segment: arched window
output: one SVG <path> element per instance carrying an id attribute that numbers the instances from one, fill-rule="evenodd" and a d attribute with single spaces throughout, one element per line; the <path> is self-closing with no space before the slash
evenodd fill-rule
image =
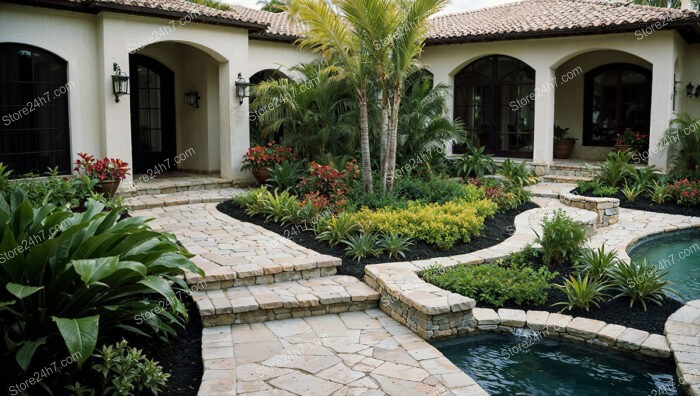
<path id="1" fill-rule="evenodd" d="M 68 93 L 72 86 L 67 80 L 67 63 L 62 59 L 47 51 L 27 45 L 11 43 L 2 43 L 0 49 L 0 161 L 13 171 L 13 176 L 17 177 L 30 173 L 42 174 L 50 167 L 57 167 L 61 173 L 69 173 L 71 168 L 68 104 Z"/>
<path id="2" fill-rule="evenodd" d="M 523 62 L 511 57 L 499 55 L 493 55 L 474 61 L 461 70 L 455 77 L 454 117 L 463 120 L 469 138 L 476 146 L 485 146 L 489 152 L 499 155 L 515 157 L 531 157 L 533 149 L 534 113 L 534 99 L 530 98 L 535 91 L 535 70 Z M 460 153 L 460 147 L 456 147 L 455 151 Z"/>
<path id="3" fill-rule="evenodd" d="M 585 78 L 585 92 L 583 144 L 593 146 L 612 146 L 616 135 L 628 128 L 643 134 L 649 134 L 650 127 L 652 74 L 650 70 L 637 65 L 622 63 L 602 65 L 588 72 Z"/>

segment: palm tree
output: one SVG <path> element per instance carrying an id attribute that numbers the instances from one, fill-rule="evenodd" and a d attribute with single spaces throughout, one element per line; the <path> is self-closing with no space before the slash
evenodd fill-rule
<path id="1" fill-rule="evenodd" d="M 652 6 L 668 8 L 681 8 L 681 0 L 632 0 L 635 4 Z M 695 9 L 700 9 L 700 0 L 691 0 L 692 7 Z"/>
<path id="2" fill-rule="evenodd" d="M 359 109 L 361 159 L 364 192 L 371 193 L 373 189 L 369 136 L 369 89 L 372 76 L 372 69 L 363 56 L 362 50 L 363 46 L 359 36 L 355 34 L 345 18 L 338 12 L 335 4 L 321 0 L 292 0 L 288 8 L 289 15 L 304 22 L 305 30 L 298 42 L 299 48 L 308 48 L 321 56 L 328 66 L 328 72 L 332 73 L 339 79 L 347 78 L 353 86 L 356 92 Z"/>
<path id="3" fill-rule="evenodd" d="M 284 11 L 288 5 L 288 0 L 261 0 L 256 3 L 262 6 L 261 10 L 274 13 L 280 13 Z"/>

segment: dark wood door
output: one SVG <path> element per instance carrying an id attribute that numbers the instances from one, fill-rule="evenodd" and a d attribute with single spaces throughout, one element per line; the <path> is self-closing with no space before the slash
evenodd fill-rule
<path id="1" fill-rule="evenodd" d="M 175 155 L 176 148 L 174 86 L 174 76 L 172 71 L 158 61 L 142 55 L 130 55 L 131 91 L 131 113 L 133 168 L 134 173 L 145 173 L 150 169 L 167 167 L 172 170 L 175 165 L 172 160 Z"/>

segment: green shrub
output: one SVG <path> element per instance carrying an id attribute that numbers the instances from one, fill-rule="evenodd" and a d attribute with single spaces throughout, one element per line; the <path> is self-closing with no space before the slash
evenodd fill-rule
<path id="1" fill-rule="evenodd" d="M 485 153 L 485 147 L 477 147 L 468 143 L 467 152 L 455 160 L 454 165 L 456 171 L 456 175 L 461 177 L 470 178 L 474 177 L 481 178 L 486 175 L 490 175 L 495 173 L 497 168 L 493 158 L 493 155 Z"/>
<path id="2" fill-rule="evenodd" d="M 46 176 L 40 178 L 28 174 L 26 178 L 9 181 L 9 191 L 18 188 L 22 189 L 25 193 L 30 202 L 34 205 L 42 205 L 50 203 L 59 206 L 63 206 L 73 208 L 80 208 L 92 195 L 98 182 L 98 179 L 92 179 L 86 175 L 76 176 L 63 176 L 59 175 L 57 168 L 47 170 Z"/>
<path id="3" fill-rule="evenodd" d="M 348 238 L 342 241 L 347 247 L 345 248 L 346 255 L 359 262 L 363 259 L 371 256 L 375 257 L 380 255 L 383 251 L 380 245 L 379 237 L 375 234 L 367 233 L 359 233 L 361 234 L 349 235 Z"/>
<path id="4" fill-rule="evenodd" d="M 579 191 L 579 192 L 584 194 L 589 192 L 599 187 L 598 183 L 593 180 L 589 181 L 587 180 L 577 181 L 577 187 Z"/>
<path id="5" fill-rule="evenodd" d="M 304 175 L 305 166 L 300 162 L 285 162 L 269 168 L 269 177 L 267 181 L 275 190 L 287 190 L 292 191 Z"/>
<path id="6" fill-rule="evenodd" d="M 647 310 L 647 303 L 652 302 L 660 306 L 668 293 L 675 294 L 682 298 L 677 292 L 670 288 L 671 282 L 665 279 L 668 272 L 659 270 L 655 265 L 650 264 L 645 260 L 639 263 L 619 261 L 618 265 L 612 267 L 608 274 L 611 281 L 612 289 L 619 292 L 614 298 L 625 297 L 630 298 L 630 308 L 637 302 L 641 303 L 645 311 Z"/>
<path id="7" fill-rule="evenodd" d="M 482 200 L 474 202 L 453 201 L 442 204 L 424 204 L 409 202 L 407 208 L 403 209 L 386 208 L 377 210 L 362 209 L 355 214 L 358 221 L 368 225 L 373 232 L 392 233 L 437 246 L 442 249 L 448 249 L 458 242 L 469 242 L 472 237 L 479 235 L 484 223 L 485 217 L 494 215 L 498 206 L 489 200 Z"/>
<path id="8" fill-rule="evenodd" d="M 0 161 L 0 193 L 7 197 L 11 194 L 10 179 L 9 179 L 12 173 L 12 170 L 10 170 Z"/>
<path id="9" fill-rule="evenodd" d="M 635 170 L 634 177 L 634 183 L 639 186 L 644 190 L 648 188 L 652 183 L 658 180 L 663 175 L 655 168 L 657 167 L 653 166 L 646 166 L 642 168 Z"/>
<path id="10" fill-rule="evenodd" d="M 606 187 L 600 186 L 595 188 L 592 192 L 593 195 L 597 197 L 611 197 L 616 195 L 618 191 L 618 187 Z"/>
<path id="11" fill-rule="evenodd" d="M 181 277 L 187 270 L 204 275 L 188 258 L 192 256 L 178 245 L 173 235 L 154 232 L 146 224 L 147 220 L 136 217 L 120 220 L 120 210 L 103 212 L 104 205 L 94 201 L 87 201 L 84 213 L 72 213 L 66 209 L 48 205 L 33 207 L 22 191 L 16 190 L 8 205 L 4 198 L 0 199 L 0 227 L 3 233 L 0 243 L 0 324 L 5 342 L 0 346 L 3 359 L 0 368 L 6 373 L 28 372 L 69 354 L 78 354 L 77 364 L 81 365 L 92 353 L 97 342 L 123 332 L 167 338 L 176 334 L 174 327 L 183 327 L 188 318 L 184 304 L 176 297 L 176 290 L 186 290 L 187 286 Z M 148 311 L 163 312 L 137 326 L 136 316 Z M 43 361 L 34 362 L 34 356 L 40 356 Z M 165 299 L 167 307 L 162 306 Z"/>
<path id="12" fill-rule="evenodd" d="M 500 266 L 496 264 L 486 264 L 482 265 L 461 265 L 449 268 L 437 267 L 430 267 L 419 275 L 426 281 L 447 290 L 476 299 L 478 305 L 484 303 L 497 307 L 502 307 L 509 304 L 524 305 L 540 305 L 545 303 L 551 286 L 550 282 L 555 278 L 556 274 L 543 267 L 537 270 L 530 267 L 521 268 L 509 266 Z"/>
<path id="13" fill-rule="evenodd" d="M 150 394 L 158 395 L 161 387 L 167 383 L 170 374 L 164 372 L 158 362 L 149 359 L 138 349 L 128 346 L 127 341 L 123 340 L 113 345 L 105 346 L 93 355 L 95 360 L 92 369 L 97 372 L 100 384 L 98 394 L 94 388 L 83 385 L 79 382 L 66 388 L 74 394 L 81 395 L 92 395 L 96 394 L 105 395 L 117 395 L 122 396 Z"/>
<path id="14" fill-rule="evenodd" d="M 511 183 L 508 179 L 488 178 L 475 181 L 480 185 L 484 192 L 485 197 L 496 203 L 500 212 L 508 211 L 517 207 L 530 201 L 531 197 L 530 192 L 526 190 L 521 186 Z"/>
<path id="15" fill-rule="evenodd" d="M 320 232 L 315 238 L 319 240 L 328 242 L 330 246 L 334 246 L 350 237 L 350 235 L 360 229 L 360 225 L 358 220 L 354 214 L 344 212 L 332 217 L 323 225 Z"/>
<path id="16" fill-rule="evenodd" d="M 605 251 L 605 246 L 604 244 L 597 249 L 584 249 L 574 264 L 574 268 L 577 272 L 588 275 L 593 279 L 602 279 L 606 277 L 609 270 L 619 262 L 616 251 Z"/>
<path id="17" fill-rule="evenodd" d="M 549 265 L 562 265 L 568 260 L 575 259 L 579 254 L 583 245 L 588 238 L 588 233 L 585 225 L 570 218 L 562 210 L 558 210 L 552 218 L 545 217 L 542 224 L 542 234 L 536 233 L 537 237 L 535 242 L 541 245 L 542 249 L 544 262 Z"/>
<path id="18" fill-rule="evenodd" d="M 406 254 L 409 250 L 413 243 L 410 238 L 401 236 L 395 233 L 390 233 L 388 234 L 384 234 L 380 240 L 380 245 L 383 250 L 387 253 L 390 258 L 394 257 L 396 258 L 400 257 L 405 258 Z"/>
<path id="19" fill-rule="evenodd" d="M 485 198 L 482 191 L 477 187 L 472 185 L 465 185 L 461 183 L 445 179 L 435 177 L 425 181 L 420 179 L 402 178 L 398 179 L 394 189 L 396 198 L 400 200 L 409 201 L 415 201 L 423 203 L 444 203 L 449 201 L 460 200 L 473 201 Z"/>
<path id="20" fill-rule="evenodd" d="M 626 179 L 635 177 L 635 167 L 631 162 L 635 154 L 630 151 L 622 152 L 612 151 L 608 155 L 606 161 L 600 164 L 600 169 L 594 172 L 596 180 L 600 186 L 609 187 L 620 187 Z"/>
<path id="21" fill-rule="evenodd" d="M 277 190 L 271 193 L 267 191 L 267 196 L 263 196 L 266 201 L 266 206 L 262 209 L 262 213 L 267 221 L 272 221 L 279 224 L 294 223 L 298 223 L 299 203 L 294 196 L 290 195 L 288 191 L 284 190 L 280 194 Z"/>
<path id="22" fill-rule="evenodd" d="M 239 207 L 243 209 L 247 215 L 252 217 L 262 215 L 267 206 L 268 201 L 270 194 L 266 187 L 261 187 L 250 191 L 246 194 L 239 195 L 233 198 L 233 200 Z"/>
<path id="23" fill-rule="evenodd" d="M 692 116 L 686 112 L 671 121 L 663 141 L 667 144 L 678 143 L 678 151 L 673 155 L 671 171 L 674 176 L 682 178 L 696 179 L 700 178 L 700 128 L 697 127 L 700 123 L 700 119 Z"/>
<path id="24" fill-rule="evenodd" d="M 506 178 L 515 185 L 521 187 L 522 187 L 537 183 L 537 179 L 532 172 L 527 169 L 527 165 L 525 161 L 517 163 L 507 158 L 502 164 L 498 173 Z"/>
<path id="25" fill-rule="evenodd" d="M 556 287 L 563 291 L 567 297 L 567 301 L 559 302 L 552 305 L 555 306 L 564 306 L 560 312 L 566 310 L 571 310 L 576 308 L 589 311 L 591 304 L 600 308 L 600 303 L 604 301 L 607 296 L 605 293 L 608 287 L 606 283 L 597 279 L 591 279 L 589 282 L 589 275 L 585 275 L 583 279 L 579 273 L 576 278 L 570 275 L 569 279 L 565 280 L 563 285 L 556 285 Z"/>

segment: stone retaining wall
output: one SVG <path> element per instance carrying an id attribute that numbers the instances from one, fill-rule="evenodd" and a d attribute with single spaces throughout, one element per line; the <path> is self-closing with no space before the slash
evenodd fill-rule
<path id="1" fill-rule="evenodd" d="M 700 300 L 686 302 L 686 305 L 677 311 L 669 317 L 665 324 L 665 333 L 669 342 L 677 368 L 676 370 L 680 383 L 689 395 L 696 396 L 700 395 Z"/>
<path id="2" fill-rule="evenodd" d="M 597 227 L 605 227 L 617 223 L 619 219 L 619 211 L 620 203 L 619 199 L 602 197 L 590 197 L 567 193 L 562 193 L 559 198 L 561 203 L 568 206 L 588 210 L 597 213 Z"/>

